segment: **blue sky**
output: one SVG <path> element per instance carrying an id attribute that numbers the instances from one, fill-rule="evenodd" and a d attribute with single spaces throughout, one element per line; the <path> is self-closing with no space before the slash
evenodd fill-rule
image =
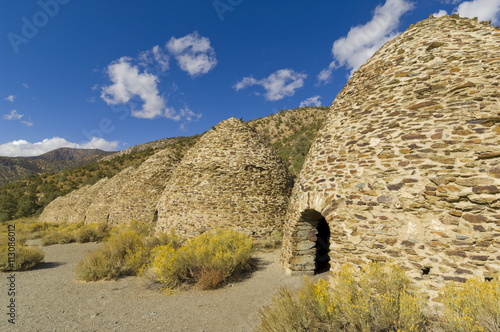
<path id="1" fill-rule="evenodd" d="M 337 0 L 150 0 L 146 1 L 126 0 L 15 0 L 0 3 L 0 156 L 28 156 L 37 155 L 63 146 L 115 150 L 167 137 L 191 135 L 204 132 L 217 123 L 232 116 L 248 120 L 304 105 L 329 105 L 347 81 L 351 72 L 356 69 L 384 43 L 403 31 L 411 24 L 426 18 L 431 14 L 443 15 L 458 12 L 461 16 L 476 17 L 499 24 L 500 0 L 420 0 L 341 1 Z"/>

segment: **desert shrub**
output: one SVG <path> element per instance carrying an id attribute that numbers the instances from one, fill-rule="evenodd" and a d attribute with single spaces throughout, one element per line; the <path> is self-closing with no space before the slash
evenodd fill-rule
<path id="1" fill-rule="evenodd" d="M 410 331 L 421 331 L 425 323 L 423 312 L 423 300 L 410 289 L 410 281 L 405 272 L 400 268 L 395 266 L 372 263 L 365 266 L 358 274 L 352 266 L 346 265 L 342 267 L 334 292 L 334 300 L 338 309 L 340 319 L 343 325 L 347 326 L 347 331 L 395 331 L 399 330 Z"/>
<path id="2" fill-rule="evenodd" d="M 9 249 L 8 245 L 4 245 L 0 246 L 0 271 L 17 271 L 26 270 L 31 268 L 35 266 L 43 260 L 45 254 L 42 250 L 37 247 L 33 246 L 26 246 L 17 244 L 15 248 L 15 254 L 14 267 L 12 268 L 9 263 L 8 255 Z"/>
<path id="3" fill-rule="evenodd" d="M 274 332 L 293 331 L 336 331 L 333 323 L 335 318 L 334 313 L 335 308 L 332 298 L 332 293 L 330 287 L 326 281 L 320 279 L 315 285 L 309 278 L 297 294 L 286 288 L 281 288 L 278 293 L 272 300 L 271 304 L 263 308 L 259 313 L 261 320 L 261 325 L 258 331 Z"/>
<path id="4" fill-rule="evenodd" d="M 444 308 L 438 324 L 440 329 L 444 331 L 465 332 L 487 332 L 500 331 L 500 280 L 497 278 L 489 282 L 473 278 L 464 283 L 451 283 L 447 284 L 441 293 L 441 300 L 444 305 Z"/>
<path id="5" fill-rule="evenodd" d="M 76 242 L 80 243 L 101 241 L 108 237 L 112 229 L 107 223 L 89 224 L 85 225 L 82 221 L 78 223 L 74 223 L 68 224 L 69 223 L 50 224 L 42 231 L 41 242 L 45 246 L 56 244 L 64 244 Z"/>
<path id="6" fill-rule="evenodd" d="M 371 263 L 358 272 L 352 267 L 348 265 L 343 266 L 333 287 L 323 280 L 313 285 L 310 281 L 296 294 L 292 294 L 288 289 L 282 289 L 273 300 L 271 305 L 263 308 L 260 312 L 261 322 L 260 331 L 354 331 L 370 332 L 387 331 L 426 331 L 426 319 L 423 313 L 423 300 L 410 289 L 410 282 L 403 270 L 394 266 Z"/>
<path id="7" fill-rule="evenodd" d="M 15 226 L 16 242 L 18 244 L 24 244 L 27 240 L 40 238 L 48 229 L 52 228 L 57 227 L 57 224 L 49 223 L 39 223 L 36 219 L 32 218 L 24 218 L 15 220 L 8 223 L 0 224 L 0 245 L 5 245 L 7 237 L 7 229 L 9 225 Z"/>
<path id="8" fill-rule="evenodd" d="M 45 233 L 42 237 L 41 242 L 43 246 L 46 246 L 56 244 L 63 244 L 72 243 L 76 241 L 75 232 L 70 230 L 59 230 L 55 230 L 49 231 Z"/>
<path id="9" fill-rule="evenodd" d="M 123 276 L 130 275 L 136 275 L 141 267 L 138 263 L 137 253 L 143 251 L 145 247 L 142 236 L 133 231 L 123 231 L 121 233 L 111 236 L 108 241 L 95 251 L 88 253 L 84 259 L 78 263 L 76 270 L 77 278 L 86 281 L 94 281 L 102 279 L 116 279 Z"/>
<path id="10" fill-rule="evenodd" d="M 184 242 L 182 238 L 176 234 L 175 230 L 171 230 L 171 231 L 158 234 L 156 237 L 158 240 L 158 244 L 161 245 L 165 245 L 170 244 L 175 248 L 180 248 L 183 243 Z"/>
<path id="11" fill-rule="evenodd" d="M 260 249 L 277 249 L 281 247 L 283 237 L 283 233 L 281 232 L 276 232 L 269 236 L 268 238 L 256 240 L 254 244 L 254 245 L 257 250 Z"/>
<path id="12" fill-rule="evenodd" d="M 253 249 L 252 239 L 241 233 L 229 230 L 216 230 L 188 240 L 183 246 L 177 249 L 170 243 L 166 245 L 156 247 L 153 252 L 152 266 L 157 275 L 158 280 L 168 287 L 176 287 L 184 283 L 195 284 L 202 289 L 212 289 L 219 286 L 230 277 L 243 271 L 248 268 Z"/>
<path id="13" fill-rule="evenodd" d="M 112 227 L 105 223 L 98 223 L 96 224 L 91 224 L 85 225 L 76 231 L 76 235 L 75 237 L 77 242 L 79 243 L 94 242 L 98 242 L 102 241 L 109 236 L 111 228 Z"/>
<path id="14" fill-rule="evenodd" d="M 149 236 L 151 232 L 151 228 L 150 225 L 136 220 L 132 220 L 134 221 L 131 221 L 127 228 L 128 229 L 133 231 L 143 236 Z"/>

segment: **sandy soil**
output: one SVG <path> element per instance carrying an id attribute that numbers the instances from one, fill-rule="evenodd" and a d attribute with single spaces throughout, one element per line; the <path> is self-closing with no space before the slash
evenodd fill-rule
<path id="1" fill-rule="evenodd" d="M 302 282 L 302 278 L 285 276 L 278 266 L 278 251 L 257 253 L 257 269 L 248 278 L 228 285 L 221 289 L 210 291 L 190 290 L 181 292 L 168 296 L 157 290 L 148 289 L 140 278 L 130 277 L 115 281 L 84 283 L 76 281 L 74 272 L 77 262 L 83 258 L 86 252 L 97 248 L 98 244 L 69 244 L 44 247 L 46 255 L 43 264 L 35 270 L 20 272 L 16 272 L 16 305 L 17 315 L 15 327 L 7 322 L 8 302 L 7 290 L 8 286 L 7 278 L 10 273 L 1 273 L 2 280 L 0 288 L 0 331 L 148 331 L 232 331 L 253 331 L 259 323 L 258 314 L 259 308 L 268 303 L 281 286 L 297 287 Z"/>

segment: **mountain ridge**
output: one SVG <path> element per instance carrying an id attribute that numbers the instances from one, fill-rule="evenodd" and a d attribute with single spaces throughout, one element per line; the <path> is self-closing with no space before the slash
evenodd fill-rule
<path id="1" fill-rule="evenodd" d="M 66 168 L 73 168 L 96 161 L 113 153 L 104 151 L 97 149 L 85 149 L 63 148 L 59 148 L 38 156 L 24 157 L 10 157 L 0 156 L 0 185 L 6 184 L 23 177 L 38 173 L 45 173 L 62 170 Z"/>

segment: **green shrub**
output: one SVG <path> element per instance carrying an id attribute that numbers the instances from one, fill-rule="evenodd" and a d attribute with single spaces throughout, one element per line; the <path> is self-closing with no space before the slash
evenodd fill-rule
<path id="1" fill-rule="evenodd" d="M 170 243 L 166 245 L 156 247 L 153 252 L 152 266 L 157 275 L 158 280 L 170 288 L 179 286 L 184 283 L 195 284 L 202 289 L 213 289 L 219 286 L 230 277 L 249 268 L 249 264 L 253 249 L 252 239 L 241 233 L 229 230 L 216 230 L 188 240 L 183 246 L 177 249 Z"/>
<path id="2" fill-rule="evenodd" d="M 108 241 L 95 251 L 88 253 L 82 262 L 81 260 L 76 268 L 77 278 L 86 281 L 94 281 L 102 279 L 116 279 L 123 276 L 130 275 L 137 275 L 141 266 L 137 262 L 136 256 L 138 252 L 144 251 L 143 237 L 135 232 L 131 231 L 123 231 L 121 233 L 111 236 Z"/>
<path id="3" fill-rule="evenodd" d="M 287 331 L 360 331 L 364 332 L 401 331 L 426 331 L 426 319 L 423 313 L 423 300 L 410 289 L 410 281 L 402 269 L 392 266 L 373 263 L 368 265 L 358 273 L 354 268 L 348 265 L 343 266 L 333 287 L 325 281 L 321 280 L 315 284 L 310 281 L 295 295 L 283 288 L 273 300 L 271 305 L 263 308 L 260 312 L 261 322 L 260 331 L 270 332 Z"/>
<path id="4" fill-rule="evenodd" d="M 17 271 L 26 270 L 31 268 L 35 266 L 43 260 L 45 254 L 42 250 L 37 247 L 33 246 L 26 246 L 17 244 L 15 247 L 15 254 L 14 267 L 12 268 L 9 263 L 9 259 L 8 255 L 9 249 L 8 245 L 0 246 L 0 271 Z"/>
<path id="5" fill-rule="evenodd" d="M 78 243 L 97 242 L 102 241 L 109 236 L 111 228 L 112 227 L 105 223 L 99 223 L 95 224 L 91 224 L 85 225 L 76 231 L 76 240 Z"/>
<path id="6" fill-rule="evenodd" d="M 489 282 L 473 278 L 464 283 L 451 283 L 447 284 L 441 293 L 441 300 L 444 305 L 444 308 L 438 324 L 441 329 L 445 331 L 464 332 L 487 332 L 500 331 L 500 280 L 497 278 Z"/>

